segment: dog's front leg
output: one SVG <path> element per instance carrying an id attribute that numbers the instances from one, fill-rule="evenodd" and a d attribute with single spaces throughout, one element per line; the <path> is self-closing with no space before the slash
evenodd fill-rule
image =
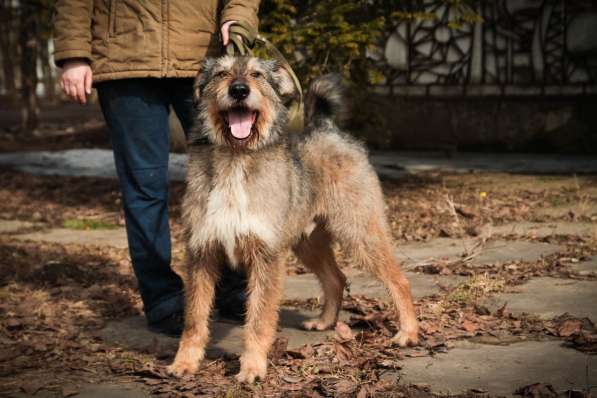
<path id="1" fill-rule="evenodd" d="M 214 296 L 215 286 L 219 277 L 219 263 L 216 255 L 209 250 L 189 261 L 189 270 L 185 288 L 185 325 L 177 353 L 173 363 L 167 369 L 168 373 L 177 376 L 196 373 L 204 356 L 209 334 L 208 322 Z"/>
<path id="2" fill-rule="evenodd" d="M 245 349 L 240 359 L 241 365 L 240 371 L 235 378 L 240 382 L 253 383 L 257 378 L 264 379 L 267 371 L 267 356 L 275 337 L 278 320 L 278 312 L 282 289 L 285 270 L 284 255 L 274 256 L 268 256 L 261 253 L 254 257 L 249 268 L 249 296 L 247 304 L 247 312 L 245 330 Z"/>

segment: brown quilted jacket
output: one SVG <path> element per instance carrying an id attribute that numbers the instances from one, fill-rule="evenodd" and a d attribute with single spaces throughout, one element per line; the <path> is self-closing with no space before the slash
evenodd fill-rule
<path id="1" fill-rule="evenodd" d="M 204 56 L 217 56 L 223 49 L 218 35 L 220 26 L 225 22 L 234 20 L 245 22 L 257 28 L 259 0 L 58 0 L 56 6 L 54 45 L 54 60 L 59 67 L 68 58 L 82 58 L 90 61 L 94 75 L 94 82 L 124 78 L 147 77 L 194 77 Z"/>

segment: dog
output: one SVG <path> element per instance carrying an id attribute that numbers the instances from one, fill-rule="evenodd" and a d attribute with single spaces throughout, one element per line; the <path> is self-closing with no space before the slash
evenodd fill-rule
<path id="1" fill-rule="evenodd" d="M 401 346 L 418 344 L 418 326 L 408 281 L 401 272 L 393 251 L 390 233 L 384 213 L 384 202 L 379 180 L 362 145 L 340 131 L 336 122 L 345 112 L 341 83 L 339 77 L 323 76 L 313 82 L 305 100 L 305 129 L 303 134 L 286 134 L 284 128 L 287 122 L 287 102 L 298 95 L 288 71 L 277 62 L 257 58 L 226 56 L 205 60 L 194 84 L 198 111 L 196 135 L 208 138 L 209 145 L 190 145 L 186 194 L 183 200 L 183 221 L 186 232 L 188 255 L 185 285 L 186 296 L 185 323 L 178 351 L 167 372 L 176 376 L 195 373 L 204 355 L 208 337 L 208 321 L 220 268 L 226 262 L 232 267 L 242 267 L 247 271 L 249 292 L 244 333 L 245 350 L 240 359 L 240 372 L 236 375 L 237 381 L 251 383 L 266 376 L 268 352 L 275 338 L 286 260 L 290 251 L 318 276 L 324 295 L 323 310 L 317 318 L 304 322 L 305 329 L 322 330 L 334 327 L 340 310 L 346 278 L 335 261 L 331 243 L 338 242 L 356 264 L 370 271 L 385 283 L 399 311 L 400 329 L 392 340 Z"/>

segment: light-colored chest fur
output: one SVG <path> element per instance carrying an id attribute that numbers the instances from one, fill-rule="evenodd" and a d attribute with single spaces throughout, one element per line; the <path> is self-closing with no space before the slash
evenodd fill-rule
<path id="1" fill-rule="evenodd" d="M 238 238 L 253 235 L 270 247 L 275 245 L 277 233 L 271 214 L 267 214 L 267 204 L 256 202 L 264 198 L 251 195 L 247 178 L 242 162 L 238 162 L 228 165 L 225 172 L 214 177 L 212 187 L 208 194 L 204 211 L 202 222 L 194 227 L 196 242 L 203 244 L 216 241 L 222 244 L 231 266 L 238 266 L 235 252 Z"/>

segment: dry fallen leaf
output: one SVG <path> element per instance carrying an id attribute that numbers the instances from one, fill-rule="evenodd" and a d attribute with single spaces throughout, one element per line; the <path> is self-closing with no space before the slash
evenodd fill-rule
<path id="1" fill-rule="evenodd" d="M 287 351 L 288 345 L 288 338 L 284 337 L 278 337 L 274 342 L 271 349 L 269 354 L 270 358 L 274 360 L 278 359 Z"/>
<path id="2" fill-rule="evenodd" d="M 358 384 L 351 380 L 345 379 L 346 380 L 341 380 L 335 384 L 335 387 L 337 394 L 352 394 L 358 388 Z"/>
<path id="3" fill-rule="evenodd" d="M 479 328 L 479 326 L 475 323 L 472 322 L 468 320 L 464 320 L 462 324 L 463 329 L 467 331 L 472 333 L 477 331 Z"/>
<path id="4" fill-rule="evenodd" d="M 558 329 L 558 335 L 561 337 L 568 337 L 577 334 L 581 331 L 582 325 L 582 321 L 575 319 L 571 319 L 563 322 Z"/>
<path id="5" fill-rule="evenodd" d="M 353 354 L 350 348 L 348 347 L 344 344 L 339 342 L 335 342 L 334 344 L 334 348 L 337 356 L 340 360 L 349 361 L 353 358 Z"/>
<path id="6" fill-rule="evenodd" d="M 64 386 L 62 389 L 62 396 L 65 397 L 69 397 L 73 396 L 78 395 L 80 391 L 76 388 L 73 386 Z"/>
<path id="7" fill-rule="evenodd" d="M 515 395 L 519 395 L 523 397 L 542 398 L 558 397 L 557 393 L 554 389 L 552 385 L 548 384 L 540 383 L 535 383 L 520 388 L 515 391 Z"/>
<path id="8" fill-rule="evenodd" d="M 354 339 L 354 335 L 350 327 L 345 323 L 341 321 L 337 321 L 335 329 L 337 337 L 342 341 L 349 341 L 353 339 Z"/>
<path id="9" fill-rule="evenodd" d="M 20 386 L 21 390 L 27 394 L 32 395 L 36 394 L 36 392 L 40 390 L 44 385 L 41 381 L 37 380 L 30 380 L 32 381 L 25 382 Z"/>
<path id="10" fill-rule="evenodd" d="M 285 382 L 293 384 L 294 383 L 299 383 L 302 379 L 298 377 L 294 376 L 283 376 L 282 378 Z"/>
<path id="11" fill-rule="evenodd" d="M 503 316 L 507 315 L 507 309 L 506 311 L 507 306 L 507 302 L 505 302 L 504 305 L 497 310 L 496 315 L 501 318 L 501 317 L 505 317 Z"/>

